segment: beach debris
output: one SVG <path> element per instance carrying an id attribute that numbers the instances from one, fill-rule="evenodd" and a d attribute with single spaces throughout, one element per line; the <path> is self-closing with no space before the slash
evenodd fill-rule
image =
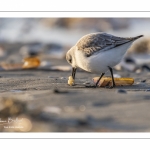
<path id="1" fill-rule="evenodd" d="M 24 63 L 22 67 L 23 69 L 27 69 L 36 68 L 40 66 L 40 59 L 37 57 L 26 57 L 28 58 L 24 58 Z"/>
<path id="2" fill-rule="evenodd" d="M 140 74 L 142 71 L 142 69 L 140 68 L 136 70 L 135 73 Z"/>
<path id="3" fill-rule="evenodd" d="M 120 89 L 118 89 L 117 92 L 120 93 L 127 93 L 126 90 Z"/>
<path id="4" fill-rule="evenodd" d="M 91 82 L 87 81 L 86 81 L 82 84 L 87 85 L 91 84 Z"/>
<path id="5" fill-rule="evenodd" d="M 139 85 L 142 87 L 145 87 L 146 82 L 145 84 L 145 82 L 141 82 L 140 80 L 134 84 Z"/>
<path id="6" fill-rule="evenodd" d="M 61 90 L 55 89 L 54 88 L 53 93 L 60 94 L 58 93 L 62 94 L 60 93 L 64 94 L 62 93 L 67 93 L 69 92 L 65 90 Z"/>
<path id="7" fill-rule="evenodd" d="M 52 66 L 52 68 L 50 63 L 45 61 L 41 62 L 40 62 L 39 58 L 35 57 L 27 57 L 29 58 L 25 58 L 23 63 L 9 63 L 1 62 L 0 65 L 0 70 L 17 70 L 37 68 L 41 70 L 43 69 L 43 70 L 47 69 L 46 70 L 63 71 L 69 71 L 70 69 L 69 67 L 65 66 Z"/>
<path id="8" fill-rule="evenodd" d="M 145 83 L 146 81 L 146 79 L 141 80 L 142 83 Z"/>
<path id="9" fill-rule="evenodd" d="M 11 64 L 10 64 L 3 62 L 0 64 L 0 68 L 3 70 L 18 70 L 22 69 L 22 67 L 23 63 L 18 63 L 14 64 L 13 63 Z"/>
<path id="10" fill-rule="evenodd" d="M 72 76 L 69 76 L 68 81 L 68 85 L 72 86 L 75 85 L 75 81 Z"/>
<path id="11" fill-rule="evenodd" d="M 113 74 L 114 78 L 120 78 L 122 77 L 118 74 L 114 74 L 114 76 Z"/>
<path id="12" fill-rule="evenodd" d="M 118 64 L 114 67 L 115 70 L 120 71 L 122 70 L 122 67 L 120 63 Z"/>
<path id="13" fill-rule="evenodd" d="M 133 85 L 132 84 L 134 83 L 134 79 L 132 78 L 114 78 L 116 86 Z M 112 78 L 110 77 L 102 77 L 102 78 L 99 83 L 98 85 L 101 87 L 112 86 Z M 98 83 L 97 82 L 99 78 L 100 77 L 94 77 L 93 80 L 94 83 Z"/>

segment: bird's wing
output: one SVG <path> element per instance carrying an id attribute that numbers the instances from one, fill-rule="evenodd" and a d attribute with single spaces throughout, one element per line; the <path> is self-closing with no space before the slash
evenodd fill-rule
<path id="1" fill-rule="evenodd" d="M 84 55 L 88 57 L 97 52 L 99 52 L 111 49 L 118 46 L 122 45 L 133 40 L 137 39 L 136 37 L 132 38 L 127 38 L 117 37 L 109 34 L 103 33 L 91 33 L 93 34 L 89 34 L 83 37 L 78 41 L 76 45 L 79 48 L 77 49 L 83 51 Z"/>

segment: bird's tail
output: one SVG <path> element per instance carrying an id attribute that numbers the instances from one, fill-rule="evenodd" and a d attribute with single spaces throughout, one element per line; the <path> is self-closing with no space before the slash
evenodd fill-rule
<path id="1" fill-rule="evenodd" d="M 134 37 L 131 39 L 135 40 L 140 38 L 144 36 L 145 35 L 140 35 L 135 37 Z"/>

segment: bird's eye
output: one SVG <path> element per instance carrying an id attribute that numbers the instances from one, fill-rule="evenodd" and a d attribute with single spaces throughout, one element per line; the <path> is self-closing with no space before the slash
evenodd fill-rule
<path id="1" fill-rule="evenodd" d="M 69 59 L 69 62 L 72 63 L 72 59 Z"/>

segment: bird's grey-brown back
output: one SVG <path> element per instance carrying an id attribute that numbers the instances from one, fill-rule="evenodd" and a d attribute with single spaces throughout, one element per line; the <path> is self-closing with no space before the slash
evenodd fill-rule
<path id="1" fill-rule="evenodd" d="M 100 52 L 104 51 L 109 50 L 118 46 L 120 46 L 128 42 L 133 41 L 141 37 L 142 37 L 142 35 L 135 37 L 127 37 L 129 38 L 118 37 L 105 33 L 97 32 L 99 33 L 92 33 L 84 36 L 78 41 L 76 45 L 79 51 L 81 51 L 86 55 L 84 56 L 89 57 L 94 54 Z"/>

